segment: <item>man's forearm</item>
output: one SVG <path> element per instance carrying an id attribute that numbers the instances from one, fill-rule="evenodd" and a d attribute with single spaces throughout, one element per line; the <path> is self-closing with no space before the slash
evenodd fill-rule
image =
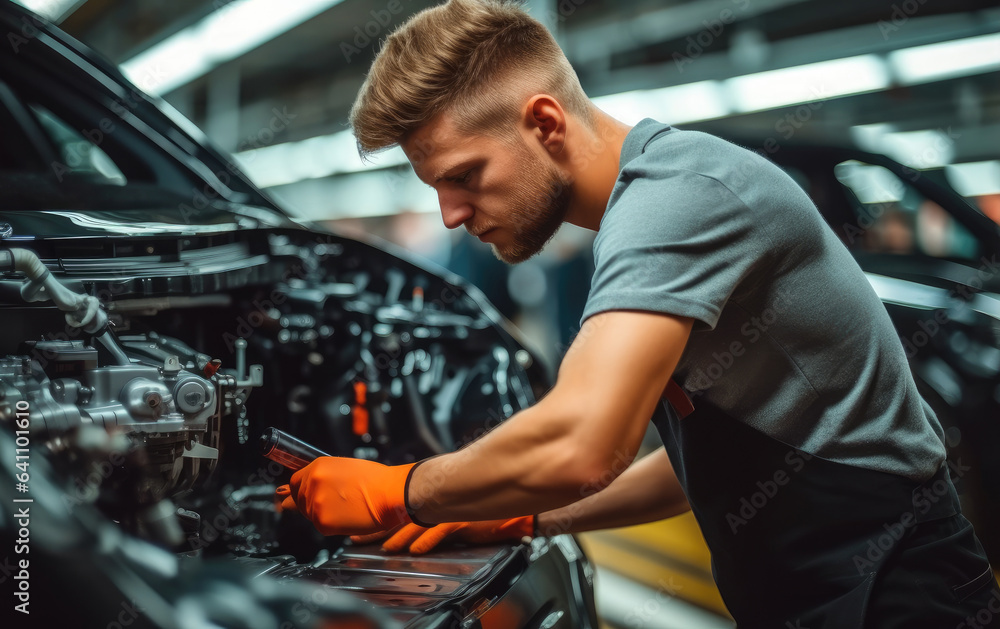
<path id="1" fill-rule="evenodd" d="M 573 418 L 583 413 L 547 397 L 459 451 L 428 459 L 419 465 L 411 475 L 407 495 L 408 505 L 418 521 L 429 524 L 452 521 L 495 519 L 537 513 L 573 503 L 588 495 L 603 475 L 609 482 L 628 467 L 634 447 L 620 449 L 619 466 L 594 462 L 594 453 L 603 450 L 573 432 Z"/>
<path id="2" fill-rule="evenodd" d="M 461 450 L 427 460 L 415 467 L 407 482 L 406 498 L 412 517 L 422 523 L 498 519 L 545 512 L 574 503 L 610 483 L 627 468 L 635 455 L 663 390 L 680 357 L 693 323 L 691 319 L 642 312 L 610 311 L 588 318 L 561 364 L 556 384 L 547 396 Z"/>
<path id="3" fill-rule="evenodd" d="M 418 503 L 411 506 L 423 508 L 423 513 L 417 508 L 418 518 L 430 525 L 435 520 L 447 521 L 463 519 L 480 520 L 529 514 L 507 510 L 507 504 L 522 506 L 531 503 L 540 505 L 536 528 L 541 535 L 552 535 L 626 526 L 659 520 L 686 512 L 690 508 L 665 450 L 661 447 L 625 469 L 627 461 L 620 461 L 621 469 L 609 470 L 607 474 L 591 482 L 578 485 L 564 496 L 549 492 L 525 493 L 508 486 L 498 492 L 469 497 L 470 501 L 451 507 Z M 426 461 L 420 468 L 436 463 L 418 483 L 425 486 L 424 491 L 443 484 L 441 475 L 447 475 L 452 465 L 463 465 L 461 461 L 450 464 L 446 459 L 453 454 Z M 551 510 L 545 506 L 557 500 L 565 505 Z M 411 495 L 411 501 L 422 491 L 418 488 Z M 463 451 L 475 457 L 475 450 Z M 429 517 L 425 522 L 420 516 Z"/>
<path id="4" fill-rule="evenodd" d="M 635 525 L 675 516 L 691 510 L 665 450 L 661 447 L 635 463 L 604 490 L 590 495 L 575 503 L 538 515 L 536 525 L 539 534 L 549 536 L 564 533 L 576 533 L 593 530 Z"/>

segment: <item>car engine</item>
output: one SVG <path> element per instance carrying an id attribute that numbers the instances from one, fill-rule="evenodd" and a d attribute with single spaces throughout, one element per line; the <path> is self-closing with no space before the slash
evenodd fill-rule
<path id="1" fill-rule="evenodd" d="M 571 537 L 537 538 L 529 544 L 448 549 L 429 557 L 389 556 L 374 547 L 357 547 L 341 537 L 322 537 L 304 517 L 275 510 L 274 489 L 291 475 L 288 468 L 261 455 L 260 438 L 274 427 L 332 454 L 399 464 L 458 449 L 537 399 L 548 385 L 544 370 L 482 295 L 457 277 L 426 270 L 368 243 L 293 228 L 123 238 L 4 240 L 0 256 L 0 312 L 5 330 L 0 348 L 0 423 L 2 430 L 4 503 L 32 500 L 31 557 L 41 588 L 67 588 L 69 580 L 92 573 L 68 598 L 100 617 L 131 600 L 150 627 L 187 626 L 183 614 L 194 614 L 215 626 L 317 626 L 331 619 L 360 618 L 358 626 L 460 627 L 487 626 L 489 617 L 514 614 L 525 626 L 588 627 L 584 611 L 593 609 L 590 567 Z M 219 595 L 228 588 L 254 603 L 240 608 Z"/>

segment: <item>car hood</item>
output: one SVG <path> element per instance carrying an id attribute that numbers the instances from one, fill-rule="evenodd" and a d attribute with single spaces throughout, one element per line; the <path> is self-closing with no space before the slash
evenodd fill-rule
<path id="1" fill-rule="evenodd" d="M 231 204 L 194 210 L 186 205 L 128 209 L 85 211 L 66 209 L 0 211 L 0 236 L 6 241 L 19 241 L 43 238 L 90 237 L 110 236 L 191 235 L 259 229 L 302 227 L 289 219 L 265 208 Z"/>

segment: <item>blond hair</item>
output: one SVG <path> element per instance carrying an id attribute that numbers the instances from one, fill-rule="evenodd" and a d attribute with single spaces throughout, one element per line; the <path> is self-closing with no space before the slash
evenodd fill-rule
<path id="1" fill-rule="evenodd" d="M 452 0 L 414 15 L 389 36 L 376 57 L 349 115 L 362 157 L 403 142 L 408 135 L 445 110 L 452 114 L 460 132 L 510 137 L 524 101 L 535 93 L 546 93 L 556 98 L 567 111 L 591 123 L 591 106 L 571 65 L 549 31 L 515 3 L 492 0 Z"/>

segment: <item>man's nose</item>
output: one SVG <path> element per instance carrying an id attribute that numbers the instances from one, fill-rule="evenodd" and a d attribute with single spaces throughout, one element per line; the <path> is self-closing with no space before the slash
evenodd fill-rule
<path id="1" fill-rule="evenodd" d="M 451 191 L 439 191 L 438 194 L 442 217 L 444 225 L 449 229 L 454 229 L 461 226 L 472 217 L 474 212 L 472 206 L 462 196 Z"/>

